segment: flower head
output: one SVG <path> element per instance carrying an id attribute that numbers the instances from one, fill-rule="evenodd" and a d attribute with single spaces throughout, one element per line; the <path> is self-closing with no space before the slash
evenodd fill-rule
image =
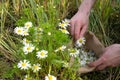
<path id="1" fill-rule="evenodd" d="M 59 27 L 63 29 L 66 29 L 67 25 L 68 24 L 63 23 L 59 23 Z"/>
<path id="2" fill-rule="evenodd" d="M 48 35 L 51 35 L 51 32 L 48 32 Z"/>
<path id="3" fill-rule="evenodd" d="M 79 50 L 75 49 L 68 49 L 68 50 L 70 54 L 70 56 L 77 57 L 79 54 Z"/>
<path id="4" fill-rule="evenodd" d="M 64 62 L 63 60 L 63 67 L 67 68 L 68 66 L 69 68 L 69 63 L 68 62 Z"/>
<path id="5" fill-rule="evenodd" d="M 43 32 L 43 29 L 39 27 L 38 30 L 38 31 Z"/>
<path id="6" fill-rule="evenodd" d="M 22 35 L 25 36 L 29 35 L 28 30 L 29 29 L 24 28 L 23 33 Z"/>
<path id="7" fill-rule="evenodd" d="M 24 79 L 25 80 L 35 80 L 33 78 L 29 77 L 29 75 L 26 75 Z"/>
<path id="8" fill-rule="evenodd" d="M 18 68 L 26 70 L 30 68 L 31 66 L 29 61 L 25 60 L 21 61 L 20 61 L 17 66 L 18 66 Z"/>
<path id="9" fill-rule="evenodd" d="M 68 26 L 70 25 L 69 22 L 70 24 L 70 20 L 68 19 L 64 19 L 66 20 L 61 21 Z"/>
<path id="10" fill-rule="evenodd" d="M 55 50 L 55 52 L 62 51 L 64 51 L 66 48 L 66 46 L 62 45 L 64 46 L 62 46 Z"/>
<path id="11" fill-rule="evenodd" d="M 86 40 L 85 39 L 83 36 L 81 39 L 80 37 L 79 41 L 78 39 L 76 43 L 77 47 L 80 47 L 84 45 Z"/>
<path id="12" fill-rule="evenodd" d="M 25 38 L 23 40 L 23 44 L 26 45 L 30 43 L 30 41 Z"/>
<path id="13" fill-rule="evenodd" d="M 61 33 L 68 34 L 70 33 L 65 29 L 60 29 L 59 30 L 63 32 Z"/>
<path id="14" fill-rule="evenodd" d="M 23 47 L 23 52 L 24 50 L 25 54 L 27 54 L 33 51 L 35 48 L 32 44 L 28 44 Z"/>
<path id="15" fill-rule="evenodd" d="M 36 72 L 40 70 L 41 69 L 40 64 L 33 64 L 32 68 L 33 72 Z"/>
<path id="16" fill-rule="evenodd" d="M 45 80 L 57 80 L 57 78 L 55 76 L 48 74 L 48 76 L 45 76 Z"/>
<path id="17" fill-rule="evenodd" d="M 26 27 L 24 28 L 30 29 L 28 28 L 32 27 L 32 22 L 26 22 L 24 26 Z"/>
<path id="18" fill-rule="evenodd" d="M 15 33 L 19 35 L 23 35 L 24 29 L 23 27 L 16 27 L 14 30 Z"/>
<path id="19" fill-rule="evenodd" d="M 48 51 L 44 50 L 40 50 L 42 51 L 38 51 L 36 56 L 38 57 L 36 58 L 46 58 L 48 53 Z"/>

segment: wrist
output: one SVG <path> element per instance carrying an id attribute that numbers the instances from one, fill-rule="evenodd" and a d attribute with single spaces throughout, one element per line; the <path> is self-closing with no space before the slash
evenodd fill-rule
<path id="1" fill-rule="evenodd" d="M 90 15 L 90 10 L 88 10 L 78 9 L 78 13 L 81 13 L 88 16 Z"/>
<path id="2" fill-rule="evenodd" d="M 83 0 L 83 1 L 78 9 L 78 12 L 82 13 L 81 12 L 88 15 L 90 14 L 91 9 L 96 1 L 97 0 Z"/>

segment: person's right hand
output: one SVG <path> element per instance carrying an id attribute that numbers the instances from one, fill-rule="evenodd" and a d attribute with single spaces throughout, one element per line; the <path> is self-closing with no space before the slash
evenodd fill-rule
<path id="1" fill-rule="evenodd" d="M 102 56 L 97 60 L 89 64 L 89 66 L 94 67 L 96 67 L 97 70 L 102 70 L 106 68 L 107 67 L 112 66 L 110 67 L 115 67 L 120 65 L 120 44 L 114 44 L 110 46 L 104 49 L 106 50 L 104 51 Z"/>
<path id="2" fill-rule="evenodd" d="M 89 14 L 88 13 L 84 13 L 84 12 L 79 11 L 71 18 L 70 23 L 71 29 L 70 27 L 70 32 L 73 38 L 74 42 L 80 38 L 80 37 L 84 37 L 83 36 L 86 31 L 88 27 L 89 21 Z"/>

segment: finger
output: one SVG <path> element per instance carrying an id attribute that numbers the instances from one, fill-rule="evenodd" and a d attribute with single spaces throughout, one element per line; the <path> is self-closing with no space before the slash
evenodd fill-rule
<path id="1" fill-rule="evenodd" d="M 79 37 L 79 36 L 81 25 L 80 23 L 76 23 L 75 26 L 75 27 L 74 31 L 75 29 L 74 34 L 75 41 L 80 38 Z"/>
<path id="2" fill-rule="evenodd" d="M 99 58 L 99 59 L 89 64 L 90 67 L 96 67 L 102 64 L 103 63 L 103 59 L 101 58 Z"/>
<path id="3" fill-rule="evenodd" d="M 88 25 L 84 25 L 81 30 L 79 34 L 80 34 L 80 37 L 83 37 L 87 29 Z"/>
<path id="4" fill-rule="evenodd" d="M 70 22 L 70 31 L 72 37 L 74 34 L 74 22 Z"/>
<path id="5" fill-rule="evenodd" d="M 98 70 L 102 70 L 106 68 L 108 66 L 106 64 L 102 64 L 100 65 L 95 69 Z"/>

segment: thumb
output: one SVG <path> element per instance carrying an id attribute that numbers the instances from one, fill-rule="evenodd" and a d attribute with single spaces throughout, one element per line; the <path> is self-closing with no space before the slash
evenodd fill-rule
<path id="1" fill-rule="evenodd" d="M 90 67 L 96 67 L 102 64 L 103 63 L 103 59 L 101 58 L 99 58 L 99 59 L 89 64 Z"/>

